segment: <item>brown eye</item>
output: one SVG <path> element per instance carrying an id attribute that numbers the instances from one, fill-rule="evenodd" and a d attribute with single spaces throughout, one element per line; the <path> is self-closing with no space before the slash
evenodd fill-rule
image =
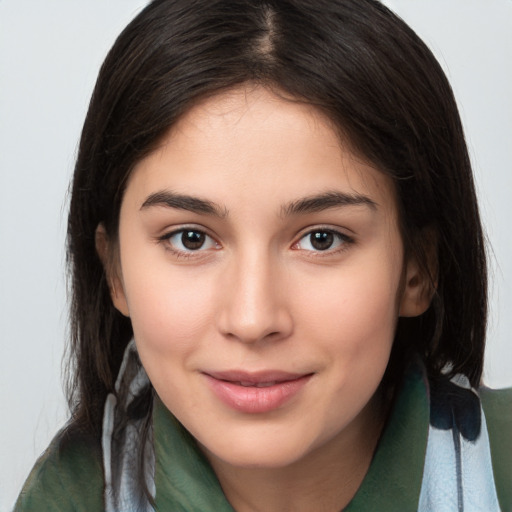
<path id="1" fill-rule="evenodd" d="M 202 231 L 197 229 L 184 228 L 165 235 L 160 239 L 169 246 L 169 248 L 178 253 L 185 253 L 196 252 L 219 248 L 219 245 L 213 238 Z"/>
<path id="2" fill-rule="evenodd" d="M 309 234 L 311 246 L 315 249 L 321 251 L 327 250 L 331 248 L 334 242 L 334 235 L 332 232 L 324 231 L 317 231 Z"/>
<path id="3" fill-rule="evenodd" d="M 182 232 L 181 238 L 181 242 L 186 249 L 191 250 L 198 250 L 204 245 L 206 236 L 203 232 L 193 231 L 187 230 Z"/>
<path id="4" fill-rule="evenodd" d="M 334 251 L 350 244 L 354 241 L 351 237 L 337 231 L 329 229 L 315 229 L 303 235 L 303 236 L 293 248 L 313 252 L 319 252 Z"/>

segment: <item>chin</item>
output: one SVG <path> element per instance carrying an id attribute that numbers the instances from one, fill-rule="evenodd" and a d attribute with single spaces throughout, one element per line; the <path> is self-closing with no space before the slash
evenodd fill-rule
<path id="1" fill-rule="evenodd" d="M 235 436 L 226 436 L 222 442 L 207 445 L 199 443 L 202 449 L 213 464 L 217 461 L 233 467 L 248 469 L 275 469 L 287 467 L 307 457 L 308 454 L 315 450 L 315 443 L 307 441 L 307 436 L 301 435 L 291 435 L 287 432 L 277 436 L 267 432 L 259 435 L 252 433 L 239 434 Z"/>
<path id="2" fill-rule="evenodd" d="M 299 461 L 303 458 L 304 454 L 295 452 L 268 452 L 263 454 L 261 450 L 257 452 L 249 451 L 241 453 L 232 453 L 226 454 L 222 453 L 218 455 L 207 451 L 207 455 L 213 465 L 212 457 L 225 464 L 240 469 L 279 469 L 288 467 Z"/>

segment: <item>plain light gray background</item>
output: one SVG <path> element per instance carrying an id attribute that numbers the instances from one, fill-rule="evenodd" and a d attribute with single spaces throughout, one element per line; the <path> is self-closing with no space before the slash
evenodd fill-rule
<path id="1" fill-rule="evenodd" d="M 141 0 L 0 0 L 0 397 L 1 401 L 0 444 L 0 512 L 9 510 L 31 466 L 67 417 L 61 386 L 61 365 L 67 320 L 64 266 L 64 238 L 67 206 L 66 193 L 73 166 L 78 138 L 96 75 L 103 58 L 119 32 L 146 2 Z M 492 260 L 491 318 L 485 375 L 486 383 L 495 387 L 512 386 L 512 344 L 509 334 L 512 330 L 512 205 L 512 0 L 386 0 L 387 4 L 406 20 L 431 47 L 447 72 L 458 100 L 474 165 L 484 221 L 494 253 Z"/>

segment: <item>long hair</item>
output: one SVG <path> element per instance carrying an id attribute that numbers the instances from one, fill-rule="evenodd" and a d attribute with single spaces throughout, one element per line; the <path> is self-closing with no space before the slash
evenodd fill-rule
<path id="1" fill-rule="evenodd" d="M 427 273 L 434 253 L 436 290 L 429 310 L 418 318 L 400 319 L 388 373 L 396 375 L 414 352 L 421 354 L 431 375 L 466 373 L 473 385 L 478 385 L 482 373 L 487 307 L 485 249 L 471 169 L 460 118 L 450 85 L 431 51 L 407 25 L 376 0 L 154 0 L 121 33 L 101 68 L 83 129 L 73 180 L 68 226 L 68 260 L 72 292 L 71 315 L 71 352 L 74 376 L 70 393 L 75 422 L 98 433 L 106 393 L 112 392 L 124 349 L 132 335 L 130 321 L 113 308 L 103 266 L 95 251 L 95 229 L 102 222 L 110 238 L 116 240 L 120 207 L 127 178 L 137 162 L 149 154 L 179 118 L 199 100 L 247 82 L 280 90 L 323 111 L 339 129 L 353 149 L 394 180 L 400 216 L 400 224 L 406 252 L 416 257 Z"/>

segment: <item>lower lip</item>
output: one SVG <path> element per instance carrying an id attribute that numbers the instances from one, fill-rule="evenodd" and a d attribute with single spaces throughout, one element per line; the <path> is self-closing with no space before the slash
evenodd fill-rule
<path id="1" fill-rule="evenodd" d="M 311 374 L 295 379 L 278 383 L 272 386 L 264 387 L 243 386 L 236 383 L 217 379 L 205 374 L 205 376 L 211 389 L 220 400 L 234 410 L 245 413 L 253 414 L 269 412 L 275 410 L 284 405 L 300 392 L 312 376 Z"/>

